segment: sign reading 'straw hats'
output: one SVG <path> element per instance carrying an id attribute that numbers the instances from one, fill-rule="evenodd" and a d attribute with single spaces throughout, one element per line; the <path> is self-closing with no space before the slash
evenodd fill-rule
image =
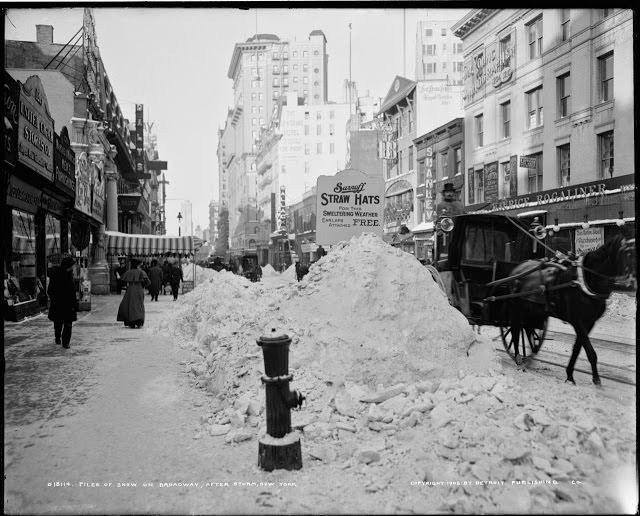
<path id="1" fill-rule="evenodd" d="M 383 177 L 374 177 L 358 170 L 349 169 L 338 172 L 333 176 L 319 176 L 317 182 L 316 242 L 323 245 L 330 245 L 347 240 L 364 232 L 373 233 L 381 237 L 383 232 L 384 182 Z"/>

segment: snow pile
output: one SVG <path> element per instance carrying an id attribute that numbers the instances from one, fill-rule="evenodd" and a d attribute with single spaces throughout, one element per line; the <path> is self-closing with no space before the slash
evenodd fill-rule
<path id="1" fill-rule="evenodd" d="M 275 276 L 280 274 L 269 264 L 266 264 L 266 265 L 262 267 L 263 275 L 263 277 L 268 276 Z"/>
<path id="2" fill-rule="evenodd" d="M 636 317 L 637 307 L 637 298 L 624 293 L 613 292 L 607 302 L 607 308 L 604 317 L 612 319 L 623 318 L 623 319 L 634 318 Z"/>
<path id="3" fill-rule="evenodd" d="M 195 265 L 196 286 L 209 281 L 216 273 L 216 271 L 212 269 L 202 267 L 198 265 Z M 183 281 L 193 281 L 194 269 L 194 264 L 182 264 L 183 277 Z"/>

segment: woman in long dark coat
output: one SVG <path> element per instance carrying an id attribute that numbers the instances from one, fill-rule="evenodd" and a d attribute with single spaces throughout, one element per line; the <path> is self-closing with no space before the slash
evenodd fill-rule
<path id="1" fill-rule="evenodd" d="M 170 283 L 174 302 L 176 299 L 177 301 L 180 283 L 183 280 L 183 273 L 182 268 L 179 261 L 171 265 L 170 276 Z"/>
<path id="2" fill-rule="evenodd" d="M 159 265 L 156 259 L 154 259 L 151 264 L 148 274 L 150 282 L 149 288 L 149 292 L 152 301 L 158 301 L 158 296 L 162 287 L 163 281 L 163 272 Z"/>
<path id="3" fill-rule="evenodd" d="M 47 293 L 50 299 L 50 304 L 48 318 L 54 322 L 54 335 L 56 344 L 61 344 L 65 348 L 69 349 L 72 330 L 72 323 L 77 320 L 76 305 L 76 294 L 72 271 L 76 260 L 69 256 L 63 258 L 59 267 L 53 274 L 50 280 Z"/>
<path id="4" fill-rule="evenodd" d="M 149 279 L 146 273 L 140 267 L 141 263 L 134 259 L 132 262 L 132 268 L 123 275 L 122 279 L 127 285 L 127 289 L 118 309 L 117 321 L 123 321 L 125 326 L 129 326 L 131 328 L 143 326 L 145 317 L 144 299 L 145 293 L 145 288 L 149 283 Z"/>

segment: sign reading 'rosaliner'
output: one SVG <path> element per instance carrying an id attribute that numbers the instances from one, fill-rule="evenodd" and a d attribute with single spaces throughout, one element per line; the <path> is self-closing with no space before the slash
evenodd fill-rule
<path id="1" fill-rule="evenodd" d="M 381 237 L 383 232 L 384 180 L 380 177 L 370 176 L 361 171 L 350 169 L 338 172 L 335 176 L 319 176 L 317 182 L 317 197 L 316 240 L 319 244 L 330 245 L 347 240 L 364 232 L 373 233 Z"/>

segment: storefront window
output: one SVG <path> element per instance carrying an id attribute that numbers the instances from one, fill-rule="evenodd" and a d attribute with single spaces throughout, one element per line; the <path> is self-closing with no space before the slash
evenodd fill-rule
<path id="1" fill-rule="evenodd" d="M 35 299 L 42 290 L 36 275 L 36 234 L 35 217 L 31 214 L 13 209 L 12 214 L 12 251 L 7 271 L 4 296 L 10 304 L 14 304 Z"/>

